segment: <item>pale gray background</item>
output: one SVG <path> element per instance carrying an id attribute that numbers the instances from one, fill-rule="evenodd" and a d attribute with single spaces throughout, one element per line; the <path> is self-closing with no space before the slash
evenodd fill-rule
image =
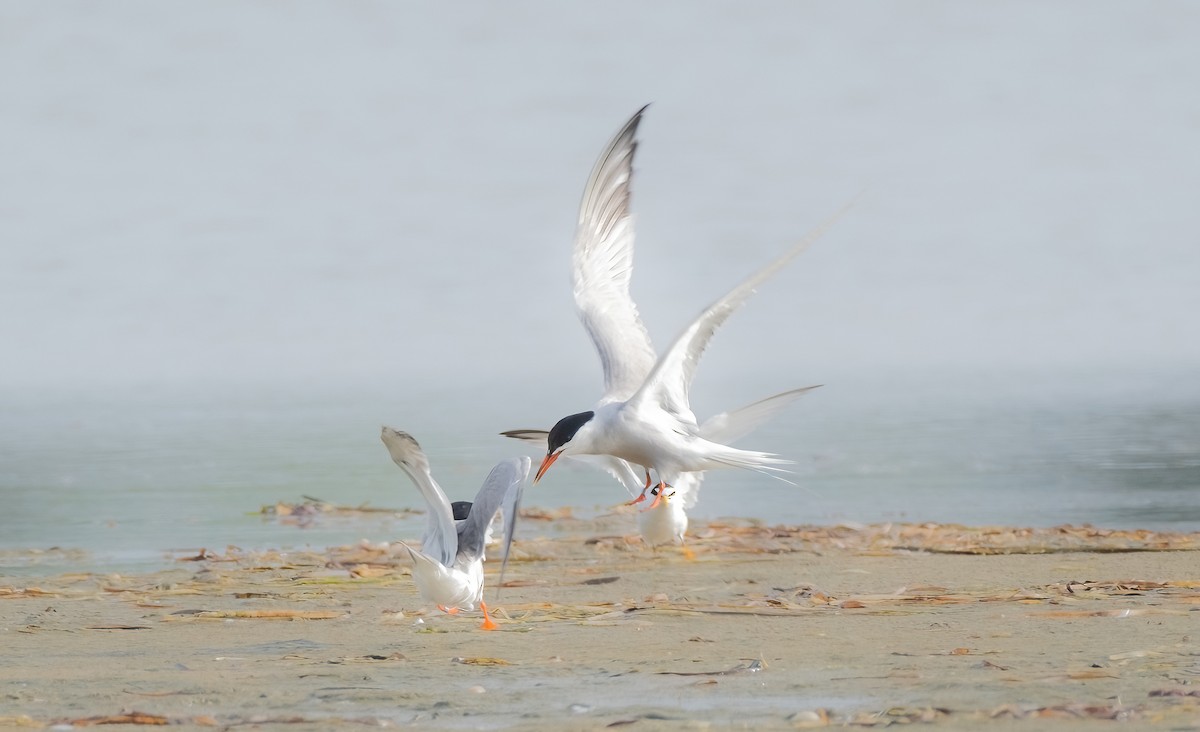
<path id="1" fill-rule="evenodd" d="M 1184 2 L 641 3 L 69 3 L 0 5 L 0 176 L 0 331 L 6 344 L 0 376 L 7 389 L 155 382 L 194 384 L 282 379 L 296 384 L 417 376 L 470 388 L 517 379 L 569 378 L 590 400 L 597 385 L 594 357 L 573 313 L 566 277 L 574 212 L 586 172 L 607 139 L 640 104 L 651 102 L 635 188 L 639 238 L 634 292 L 660 348 L 701 307 L 861 190 L 862 202 L 829 236 L 764 291 L 717 339 L 699 378 L 716 382 L 788 368 L 799 382 L 828 381 L 847 370 L 1125 370 L 1200 367 L 1196 314 L 1200 311 L 1200 43 L 1200 7 Z"/>

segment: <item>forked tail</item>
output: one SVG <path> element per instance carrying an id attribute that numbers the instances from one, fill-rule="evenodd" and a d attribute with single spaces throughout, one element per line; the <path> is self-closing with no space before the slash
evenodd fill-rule
<path id="1" fill-rule="evenodd" d="M 771 453 L 738 449 L 714 443 L 709 443 L 714 448 L 709 457 L 715 467 L 733 467 L 751 470 L 792 485 L 797 484 L 779 475 L 790 473 L 788 469 L 778 466 L 787 465 L 795 465 L 794 461 L 783 458 Z"/>

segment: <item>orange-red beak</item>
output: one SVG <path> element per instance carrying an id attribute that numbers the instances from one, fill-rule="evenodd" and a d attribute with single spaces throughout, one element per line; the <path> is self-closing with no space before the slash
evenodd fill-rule
<path id="1" fill-rule="evenodd" d="M 550 467 L 558 458 L 561 454 L 561 450 L 560 452 L 550 453 L 544 458 L 537 472 L 532 484 L 536 484 Z"/>

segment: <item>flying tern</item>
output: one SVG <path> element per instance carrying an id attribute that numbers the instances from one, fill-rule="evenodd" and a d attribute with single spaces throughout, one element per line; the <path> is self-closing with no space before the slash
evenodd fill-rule
<path id="1" fill-rule="evenodd" d="M 688 523 L 687 511 L 695 506 L 704 474 L 700 472 L 685 472 L 680 475 L 667 491 L 655 489 L 655 499 L 650 507 L 638 513 L 639 531 L 645 543 L 651 547 L 683 543 Z M 811 386 L 781 393 L 734 410 L 713 416 L 700 425 L 700 434 L 712 441 L 724 443 L 733 442 L 747 435 L 772 418 L 795 400 L 818 386 Z M 626 461 L 611 456 L 575 455 L 567 458 L 592 464 L 607 471 L 624 485 L 636 502 L 642 500 L 641 492 L 646 490 L 639 473 Z M 548 449 L 548 431 L 534 429 L 509 430 L 501 434 Z"/>
<path id="2" fill-rule="evenodd" d="M 532 482 L 537 483 L 560 457 L 607 456 L 608 466 L 628 485 L 628 473 L 646 476 L 638 501 L 652 485 L 651 472 L 658 474 L 651 511 L 676 498 L 684 507 L 695 500 L 695 486 L 681 482 L 682 475 L 718 468 L 738 467 L 778 473 L 789 461 L 769 453 L 734 448 L 724 444 L 730 437 L 700 427 L 690 407 L 689 391 L 698 361 L 715 331 L 746 301 L 756 288 L 808 247 L 842 212 L 838 213 L 768 265 L 764 266 L 703 311 L 676 339 L 666 352 L 657 358 L 629 291 L 633 250 L 633 222 L 630 209 L 632 166 L 638 143 L 636 133 L 646 107 L 642 108 L 623 126 L 598 159 L 587 182 L 578 217 L 572 261 L 572 285 L 578 313 L 599 354 L 604 374 L 604 393 L 592 409 L 562 417 L 546 435 L 547 451 Z M 687 521 L 675 512 L 659 532 L 683 536 L 679 526 Z M 806 390 L 798 390 L 771 397 L 758 404 L 777 404 Z M 686 486 L 690 495 L 678 494 Z"/>
<path id="3" fill-rule="evenodd" d="M 432 476 L 427 458 L 415 439 L 407 433 L 384 426 L 381 438 L 393 460 L 414 482 L 428 506 L 428 525 L 419 551 L 403 544 L 413 563 L 412 577 L 421 595 L 445 612 L 481 609 L 484 616 L 483 629 L 491 630 L 497 627 L 490 617 L 483 596 L 484 576 L 483 572 L 484 550 L 490 525 L 498 510 L 503 510 L 505 533 L 504 558 L 501 571 L 502 579 L 512 540 L 521 497 L 531 464 L 529 457 L 514 458 L 500 462 L 490 472 L 472 503 L 456 502 L 453 506 Z"/>

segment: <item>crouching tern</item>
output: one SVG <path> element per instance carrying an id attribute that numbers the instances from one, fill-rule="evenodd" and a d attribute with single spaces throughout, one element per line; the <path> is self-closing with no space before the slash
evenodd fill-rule
<path id="1" fill-rule="evenodd" d="M 484 618 L 481 628 L 488 630 L 496 629 L 483 598 L 484 579 L 483 566 L 485 546 L 490 525 L 498 510 L 503 514 L 505 539 L 501 575 L 501 585 L 513 536 L 522 493 L 531 465 L 529 457 L 513 458 L 500 462 L 492 469 L 472 502 L 457 502 L 453 506 L 432 476 L 427 458 L 415 439 L 407 433 L 384 426 L 380 436 L 393 460 L 414 482 L 428 506 L 428 523 L 419 551 L 402 543 L 413 563 L 412 576 L 421 596 L 445 612 L 482 610 Z"/>

